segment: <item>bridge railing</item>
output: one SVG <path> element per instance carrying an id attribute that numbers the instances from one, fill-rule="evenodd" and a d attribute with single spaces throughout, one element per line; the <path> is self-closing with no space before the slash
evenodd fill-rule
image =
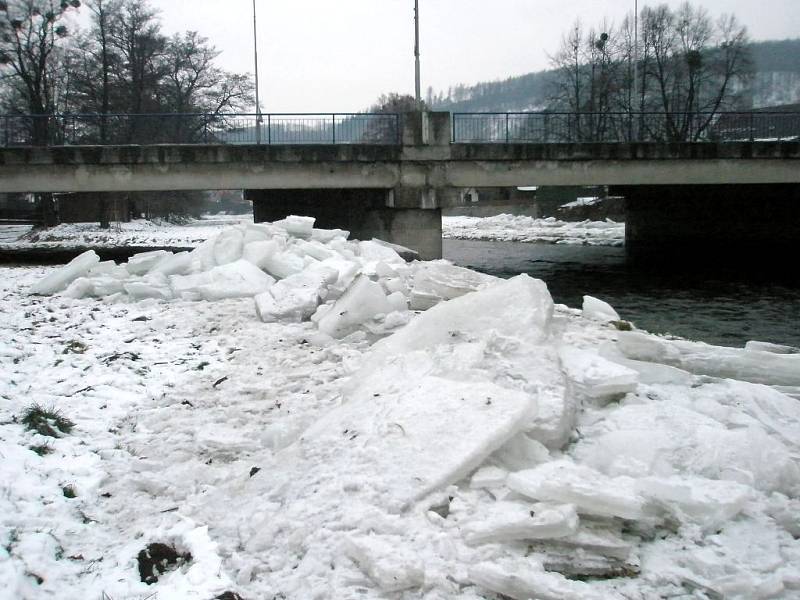
<path id="1" fill-rule="evenodd" d="M 70 114 L 48 115 L 0 115 L 0 146 L 104 145 L 209 144 L 379 144 L 395 145 L 400 143 L 400 118 L 398 114 L 337 113 L 325 114 L 205 114 L 201 113 L 181 114 L 154 113 L 150 114 Z"/>
<path id="2" fill-rule="evenodd" d="M 452 119 L 452 139 L 454 143 L 555 143 L 600 142 L 618 143 L 631 142 L 715 142 L 785 140 L 800 140 L 800 112 L 757 111 L 703 113 L 625 112 L 514 112 L 454 113 Z"/>

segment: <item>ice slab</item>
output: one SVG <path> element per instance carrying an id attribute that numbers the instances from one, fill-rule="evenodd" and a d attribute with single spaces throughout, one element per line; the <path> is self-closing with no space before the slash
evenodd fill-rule
<path id="1" fill-rule="evenodd" d="M 360 326 L 378 315 L 385 315 L 395 310 L 380 285 L 363 275 L 359 275 L 342 295 L 317 323 L 320 331 L 335 338 L 341 338 L 349 334 Z"/>
<path id="2" fill-rule="evenodd" d="M 582 315 L 584 318 L 606 322 L 611 321 L 619 321 L 620 317 L 616 310 L 608 303 L 600 299 L 586 295 L 583 296 Z"/>
<path id="3" fill-rule="evenodd" d="M 71 261 L 63 267 L 51 273 L 35 284 L 30 289 L 30 294 L 41 295 L 51 295 L 67 288 L 69 284 L 78 278 L 87 274 L 87 272 L 100 262 L 100 257 L 92 250 L 83 253 Z"/>
<path id="4" fill-rule="evenodd" d="M 767 384 L 787 386 L 800 386 L 800 354 L 779 354 L 770 352 L 715 346 L 697 342 L 669 340 L 637 332 L 619 332 L 618 347 L 625 356 L 632 359 L 670 365 L 697 374 Z"/>
<path id="5" fill-rule="evenodd" d="M 274 279 L 247 260 L 241 259 L 234 262 L 215 267 L 208 273 L 209 281 L 196 286 L 195 290 L 203 299 L 211 301 L 228 298 L 253 297 L 267 290 L 275 283 Z"/>
<path id="6" fill-rule="evenodd" d="M 508 474 L 508 470 L 490 465 L 479 468 L 472 476 L 470 480 L 470 487 L 474 489 L 494 488 L 504 485 Z"/>
<path id="7" fill-rule="evenodd" d="M 420 556 L 403 543 L 399 537 L 370 535 L 371 536 L 347 536 L 344 543 L 344 552 L 350 558 L 386 593 L 396 592 L 421 586 L 425 579 L 425 573 L 424 564 Z"/>
<path id="8" fill-rule="evenodd" d="M 302 258 L 291 252 L 285 251 L 281 252 L 275 252 L 268 254 L 262 254 L 258 259 L 258 266 L 271 275 L 278 279 L 282 279 L 300 272 L 304 269 L 306 265 Z"/>
<path id="9" fill-rule="evenodd" d="M 192 259 L 190 252 L 186 251 L 166 257 L 155 265 L 150 271 L 152 273 L 159 273 L 166 276 L 175 275 L 182 275 L 187 273 L 191 267 Z"/>
<path id="10" fill-rule="evenodd" d="M 242 259 L 244 233 L 241 227 L 233 227 L 224 230 L 215 238 L 213 248 L 213 254 L 214 264 L 218 266 L 225 265 Z"/>
<path id="11" fill-rule="evenodd" d="M 706 531 L 715 530 L 733 518 L 742 511 L 752 496 L 752 488 L 732 481 L 722 481 L 688 476 L 678 477 L 665 478 L 650 477 L 637 480 L 635 486 L 636 491 L 652 504 L 664 510 L 679 522 L 699 524 Z"/>
<path id="12" fill-rule="evenodd" d="M 313 231 L 313 226 L 315 222 L 315 218 L 306 216 L 301 216 L 291 215 L 283 219 L 272 223 L 272 225 L 280 227 L 286 230 L 292 236 L 303 238 L 311 238 Z"/>
<path id="13" fill-rule="evenodd" d="M 252 263 L 263 270 L 267 270 L 266 267 L 268 259 L 279 251 L 280 245 L 277 240 L 270 239 L 268 240 L 258 240 L 247 243 L 244 247 L 242 257 L 246 260 Z"/>
<path id="14" fill-rule="evenodd" d="M 530 504 L 517 502 L 501 501 L 489 505 L 485 510 L 471 518 L 462 528 L 462 533 L 467 544 L 474 545 L 521 540 L 540 540 L 566 537 L 578 531 L 579 519 L 574 506 L 543 503 Z"/>
<path id="15" fill-rule="evenodd" d="M 510 474 L 505 484 L 512 490 L 524 496 L 535 500 L 576 505 L 578 513 L 603 517 L 615 517 L 631 520 L 641 520 L 644 515 L 644 499 L 636 493 L 633 479 L 626 477 L 610 478 L 590 468 L 564 460 L 558 460 L 540 465 L 535 468 Z"/>
<path id="16" fill-rule="evenodd" d="M 579 549 L 581 555 L 592 555 L 624 561 L 629 559 L 633 549 L 633 545 L 621 537 L 614 527 L 604 527 L 598 523 L 589 525 L 581 525 L 576 532 L 551 540 L 549 545 L 568 549 L 574 553 Z M 544 548 L 541 543 L 536 548 Z"/>
<path id="17" fill-rule="evenodd" d="M 273 322 L 283 320 L 297 322 L 307 320 L 314 313 L 326 294 L 326 286 L 337 279 L 338 274 L 335 270 L 324 267 L 315 267 L 288 277 L 276 283 L 266 292 L 257 296 L 255 300 L 258 316 L 265 322 Z"/>
<path id="18" fill-rule="evenodd" d="M 358 243 L 359 254 L 364 261 L 379 261 L 388 264 L 402 264 L 406 261 L 392 248 L 372 240 L 370 241 L 362 241 Z"/>
<path id="19" fill-rule="evenodd" d="M 594 591 L 587 583 L 569 580 L 562 575 L 545 571 L 541 564 L 533 560 L 524 558 L 515 558 L 496 561 L 479 563 L 469 568 L 468 577 L 473 583 L 487 590 L 515 600 L 614 600 L 621 597 L 613 593 Z"/>
<path id="20" fill-rule="evenodd" d="M 745 350 L 765 352 L 769 352 L 777 354 L 800 354 L 800 348 L 798 348 L 791 346 L 758 341 L 748 341 L 745 346 Z"/>
<path id="21" fill-rule="evenodd" d="M 537 440 L 532 438 L 526 433 L 519 433 L 492 456 L 493 461 L 512 471 L 517 471 L 526 469 L 550 460 L 550 453 L 547 447 Z M 537 415 L 540 413 L 542 393 L 539 396 Z"/>
<path id="22" fill-rule="evenodd" d="M 559 355 L 565 374 L 572 384 L 575 391 L 581 396 L 602 403 L 606 403 L 619 396 L 635 391 L 638 384 L 638 376 L 637 372 L 626 367 L 616 364 L 601 357 L 597 353 L 568 346 L 559 348 Z"/>
<path id="23" fill-rule="evenodd" d="M 427 375 L 415 381 L 406 381 L 402 390 L 392 391 L 388 381 L 386 388 L 375 387 L 346 402 L 323 417 L 303 434 L 298 446 L 306 455 L 321 452 L 327 456 L 326 468 L 334 472 L 355 472 L 372 488 L 389 510 L 398 511 L 434 491 L 465 477 L 516 433 L 535 406 L 529 395 L 487 382 L 460 382 Z"/>
<path id="24" fill-rule="evenodd" d="M 411 306 L 413 310 L 426 310 L 444 300 L 453 299 L 496 282 L 498 278 L 453 265 L 446 260 L 416 263 L 411 290 Z"/>
<path id="25" fill-rule="evenodd" d="M 127 271 L 132 275 L 139 276 L 146 274 L 159 263 L 173 254 L 163 250 L 153 251 L 138 253 L 130 257 L 126 264 Z"/>
<path id="26" fill-rule="evenodd" d="M 533 279 L 524 274 L 507 280 L 499 280 L 490 286 L 436 306 L 415 318 L 409 325 L 392 336 L 376 343 L 372 348 L 375 355 L 387 356 L 459 341 L 468 341 L 493 331 L 500 335 L 519 339 L 528 343 L 539 344 L 547 338 L 553 311 L 553 303 L 546 286 L 542 281 Z"/>

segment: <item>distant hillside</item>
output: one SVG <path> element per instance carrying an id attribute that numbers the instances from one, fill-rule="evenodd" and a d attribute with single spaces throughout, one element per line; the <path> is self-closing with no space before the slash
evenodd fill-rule
<path id="1" fill-rule="evenodd" d="M 436 110 L 448 110 L 452 112 L 500 112 L 541 110 L 546 108 L 555 74 L 552 70 L 546 70 L 498 81 L 482 82 L 471 86 L 459 85 L 438 94 L 429 94 L 428 103 Z M 759 107 L 800 102 L 800 39 L 758 42 L 751 44 L 756 75 L 752 85 L 754 106 Z"/>

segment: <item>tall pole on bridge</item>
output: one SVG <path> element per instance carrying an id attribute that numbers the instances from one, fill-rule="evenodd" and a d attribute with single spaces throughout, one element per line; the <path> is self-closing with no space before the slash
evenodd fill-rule
<path id="1" fill-rule="evenodd" d="M 258 53 L 257 34 L 256 1 L 257 0 L 253 0 L 253 27 L 254 49 L 255 86 L 256 108 L 256 138 L 257 144 L 261 145 L 261 126 L 262 120 L 260 104 L 259 87 Z"/>
<path id="2" fill-rule="evenodd" d="M 419 35 L 419 0 L 415 0 L 414 9 L 415 33 L 415 46 L 414 50 L 415 58 L 415 94 L 416 108 L 419 112 L 422 108 L 421 93 L 420 60 Z"/>

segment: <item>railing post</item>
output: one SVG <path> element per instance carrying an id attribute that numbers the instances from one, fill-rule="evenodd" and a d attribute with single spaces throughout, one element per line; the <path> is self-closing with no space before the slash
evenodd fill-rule
<path id="1" fill-rule="evenodd" d="M 755 135 L 754 126 L 754 121 L 755 121 L 754 117 L 754 113 L 751 109 L 750 116 L 750 122 L 749 126 L 750 132 L 750 143 L 754 142 Z"/>
<path id="2" fill-rule="evenodd" d="M 336 144 L 336 116 L 334 113 L 332 116 L 332 136 L 333 144 Z"/>
<path id="3" fill-rule="evenodd" d="M 268 114 L 267 117 L 268 129 L 267 134 L 268 132 L 268 145 L 271 145 L 271 114 Z"/>
<path id="4" fill-rule="evenodd" d="M 10 125 L 10 119 L 8 115 L 6 115 L 5 118 L 5 123 L 4 144 L 7 148 L 10 144 L 10 135 L 9 131 Z"/>
<path id="5" fill-rule="evenodd" d="M 505 122 L 506 134 L 505 136 L 506 140 L 506 144 L 508 144 L 510 140 L 509 121 L 510 116 L 509 113 L 506 113 L 505 118 L 506 124 Z"/>
<path id="6" fill-rule="evenodd" d="M 204 113 L 203 116 L 203 135 L 204 143 L 208 144 L 208 115 Z"/>

